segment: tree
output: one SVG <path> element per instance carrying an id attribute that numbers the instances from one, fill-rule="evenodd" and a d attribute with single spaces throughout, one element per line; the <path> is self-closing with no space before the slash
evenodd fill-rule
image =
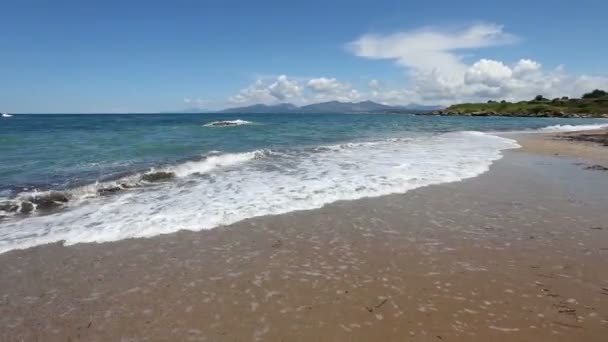
<path id="1" fill-rule="evenodd" d="M 541 95 L 537 95 L 534 99 L 534 101 L 547 101 L 549 100 L 545 98 Z"/>
<path id="2" fill-rule="evenodd" d="M 608 95 L 608 93 L 605 91 L 597 89 L 596 89 L 589 93 L 585 93 L 582 97 L 584 99 L 598 98 L 603 97 Z"/>

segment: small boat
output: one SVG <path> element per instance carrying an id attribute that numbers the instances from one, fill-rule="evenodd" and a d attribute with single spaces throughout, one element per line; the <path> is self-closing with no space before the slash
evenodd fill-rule
<path id="1" fill-rule="evenodd" d="M 2 116 L 4 118 L 9 118 L 13 116 L 13 115 L 7 113 L 3 113 Z"/>

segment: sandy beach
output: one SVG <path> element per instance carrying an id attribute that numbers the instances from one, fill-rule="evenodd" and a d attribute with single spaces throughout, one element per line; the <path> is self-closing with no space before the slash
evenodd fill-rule
<path id="1" fill-rule="evenodd" d="M 197 232 L 186 231 L 144 239 L 133 239 L 101 244 L 47 245 L 0 254 L 0 341 L 455 341 L 605 341 L 608 331 L 608 174 L 597 165 L 608 167 L 608 148 L 597 142 L 583 142 L 563 138 L 564 134 L 531 134 L 518 137 L 522 149 L 509 151 L 483 175 L 460 182 L 430 186 L 400 194 L 330 204 L 320 209 L 250 219 L 225 227 Z"/>

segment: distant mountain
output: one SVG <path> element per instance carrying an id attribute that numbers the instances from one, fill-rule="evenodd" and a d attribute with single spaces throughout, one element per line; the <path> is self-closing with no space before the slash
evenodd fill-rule
<path id="1" fill-rule="evenodd" d="M 326 102 L 308 105 L 299 107 L 297 111 L 303 113 L 380 113 L 392 111 L 397 108 L 369 101 L 358 102 L 358 103 L 349 102 L 329 101 L 331 102 Z"/>
<path id="2" fill-rule="evenodd" d="M 327 102 L 312 104 L 299 107 L 289 103 L 285 103 L 274 105 L 255 104 L 250 106 L 224 109 L 218 113 L 240 113 L 244 114 L 249 113 L 308 113 L 331 114 L 337 113 L 354 114 L 416 114 L 444 108 L 439 106 L 391 106 L 378 103 L 372 101 L 352 102 L 329 101 Z"/>
<path id="3" fill-rule="evenodd" d="M 249 106 L 241 107 L 230 108 L 219 111 L 219 113 L 285 113 L 292 112 L 299 107 L 289 103 L 280 103 L 282 104 L 273 105 L 257 104 Z"/>

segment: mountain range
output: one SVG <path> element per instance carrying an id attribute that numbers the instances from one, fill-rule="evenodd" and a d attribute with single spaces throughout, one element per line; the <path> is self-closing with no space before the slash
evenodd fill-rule
<path id="1" fill-rule="evenodd" d="M 440 106 L 425 106 L 421 105 L 401 106 L 391 106 L 378 103 L 372 101 L 352 102 L 329 101 L 302 106 L 297 106 L 290 103 L 282 103 L 274 105 L 256 104 L 248 106 L 229 108 L 217 111 L 212 111 L 198 110 L 198 112 L 237 113 L 241 114 L 258 113 L 278 114 L 285 113 L 304 113 L 333 114 L 337 113 L 346 114 L 416 114 L 425 113 L 444 108 Z M 186 112 L 191 113 L 196 111 L 190 109 L 179 112 Z"/>

